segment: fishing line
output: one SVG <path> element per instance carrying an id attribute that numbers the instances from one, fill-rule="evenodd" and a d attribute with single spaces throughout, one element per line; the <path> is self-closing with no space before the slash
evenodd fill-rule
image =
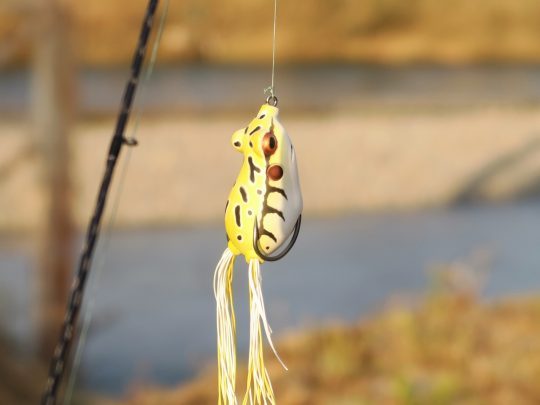
<path id="1" fill-rule="evenodd" d="M 46 388 L 41 399 L 41 405 L 52 405 L 56 404 L 58 392 L 66 369 L 66 363 L 72 343 L 85 289 L 86 282 L 89 274 L 96 244 L 100 231 L 101 222 L 117 161 L 123 145 L 133 146 L 137 141 L 133 138 L 127 139 L 124 135 L 137 87 L 155 14 L 159 0 L 149 0 L 142 26 L 136 50 L 132 61 L 130 78 L 126 85 L 113 136 L 110 143 L 105 171 L 99 190 L 94 212 L 87 231 L 85 244 L 81 255 L 77 272 L 72 285 L 65 317 L 61 330 L 60 336 L 51 360 Z"/>
<path id="2" fill-rule="evenodd" d="M 271 86 L 267 87 L 264 91 L 265 94 L 269 94 L 267 101 L 268 104 L 272 104 L 273 106 L 277 106 L 278 99 L 275 94 L 275 66 L 276 44 L 276 36 L 277 14 L 277 6 L 278 0 L 274 0 L 274 5 L 273 28 L 272 51 L 272 61 L 271 82 Z"/>
<path id="3" fill-rule="evenodd" d="M 123 161 L 116 191 L 113 200 L 110 216 L 105 231 L 98 246 L 96 256 L 100 259 L 98 264 L 94 266 L 93 277 L 91 277 L 90 284 L 84 311 L 82 324 L 70 372 L 63 403 L 65 405 L 69 405 L 73 395 L 79 369 L 95 307 L 95 298 L 100 279 L 105 267 L 112 229 L 116 221 L 118 209 L 132 153 L 132 148 L 129 148 Z M 166 0 L 161 15 L 158 29 L 152 45 L 151 55 L 148 64 L 144 67 L 143 79 L 139 87 L 139 98 L 140 102 L 136 105 L 134 117 L 134 123 L 130 138 L 133 142 L 137 142 L 136 135 L 138 132 L 141 116 L 141 110 L 140 106 L 143 105 L 147 95 L 146 91 L 149 80 L 152 75 L 155 66 L 157 55 L 168 13 L 170 0 Z"/>

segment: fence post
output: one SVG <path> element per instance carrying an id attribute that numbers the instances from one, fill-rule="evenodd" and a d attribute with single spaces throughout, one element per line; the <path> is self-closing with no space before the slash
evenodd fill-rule
<path id="1" fill-rule="evenodd" d="M 67 28 L 67 18 L 63 11 L 61 2 L 57 0 L 36 0 L 33 15 L 35 27 L 32 67 L 32 84 L 31 113 L 34 138 L 39 158 L 41 181 L 45 199 L 45 208 L 43 221 L 40 225 L 40 243 L 38 265 L 39 296 L 37 309 L 40 353 L 48 361 L 53 350 L 64 314 L 72 271 L 73 255 L 72 251 L 74 231 L 71 209 L 70 182 L 70 158 L 68 136 L 70 123 L 73 113 L 73 74 Z"/>

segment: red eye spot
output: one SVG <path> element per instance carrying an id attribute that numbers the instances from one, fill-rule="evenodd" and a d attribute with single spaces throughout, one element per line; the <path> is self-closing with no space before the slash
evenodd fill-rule
<path id="1" fill-rule="evenodd" d="M 282 178 L 283 174 L 283 169 L 278 165 L 273 165 L 268 167 L 267 172 L 268 177 L 272 180 L 276 181 Z"/>
<path id="2" fill-rule="evenodd" d="M 269 156 L 273 154 L 276 150 L 278 145 L 277 144 L 277 140 L 274 134 L 270 132 L 264 135 L 262 142 L 262 148 L 265 155 L 265 156 Z"/>

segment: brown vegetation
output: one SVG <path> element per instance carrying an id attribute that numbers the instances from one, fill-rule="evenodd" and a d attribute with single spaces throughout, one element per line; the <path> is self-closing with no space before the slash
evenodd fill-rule
<path id="1" fill-rule="evenodd" d="M 540 301 L 538 297 L 524 297 L 489 303 L 478 300 L 477 295 L 486 272 L 477 270 L 478 265 L 485 267 L 486 257 L 478 256 L 475 264 L 457 263 L 436 269 L 433 285 L 421 303 L 392 305 L 380 313 L 354 324 L 334 324 L 318 329 L 290 334 L 278 341 L 277 348 L 290 370 L 285 372 L 269 350 L 266 354 L 267 366 L 272 377 L 278 403 L 283 405 L 366 404 L 442 405 L 449 404 L 532 405 L 540 402 L 540 387 L 537 382 L 540 371 Z M 185 385 L 170 389 L 138 385 L 121 401 L 104 399 L 79 393 L 75 403 L 110 405 L 200 405 L 216 403 L 216 372 L 212 368 Z M 44 380 L 43 368 L 20 359 L 6 341 L 0 341 L 0 403 L 34 404 Z M 246 369 L 240 369 L 237 390 L 241 396 Z"/>
<path id="2" fill-rule="evenodd" d="M 352 404 L 505 404 L 537 404 L 540 400 L 540 387 L 537 382 L 540 371 L 540 302 L 538 298 L 511 300 L 487 305 L 477 301 L 467 294 L 439 293 L 429 296 L 423 305 L 416 309 L 391 309 L 373 318 L 351 326 L 336 326 L 285 338 L 278 345 L 279 353 L 290 369 L 286 373 L 268 351 L 267 356 L 278 403 L 285 405 Z M 139 388 L 122 404 L 129 405 L 171 404 L 198 405 L 216 403 L 216 381 L 213 369 L 193 382 L 174 390 Z M 240 382 L 246 378 L 244 370 L 239 376 Z"/>

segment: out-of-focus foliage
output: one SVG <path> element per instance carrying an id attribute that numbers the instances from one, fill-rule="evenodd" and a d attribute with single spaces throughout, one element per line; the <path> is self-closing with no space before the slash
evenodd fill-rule
<path id="1" fill-rule="evenodd" d="M 540 400 L 540 388 L 538 381 L 540 370 L 540 302 L 538 298 L 511 300 L 495 304 L 480 303 L 469 293 L 447 291 L 431 293 L 424 303 L 415 309 L 394 308 L 354 326 L 337 326 L 287 337 L 277 347 L 289 368 L 288 373 L 283 370 L 269 352 L 266 356 L 279 404 L 526 404 L 537 404 Z M 139 388 L 124 404 L 135 405 L 163 404 L 216 404 L 214 371 L 210 372 L 188 385 L 172 391 Z M 239 375 L 240 384 L 244 381 L 245 371 Z"/>
<path id="2" fill-rule="evenodd" d="M 434 62 L 453 63 L 488 61 L 539 61 L 540 29 L 540 2 L 533 0 L 455 0 L 451 1 L 431 0 L 300 0 L 279 2 L 278 53 L 280 61 L 306 62 L 311 61 L 356 61 L 390 63 Z M 255 62 L 268 61 L 271 45 L 273 0 L 186 0 L 172 1 L 166 29 L 163 39 L 161 57 L 163 61 Z M 73 47 L 84 64 L 104 64 L 123 63 L 128 60 L 135 41 L 146 0 L 129 0 L 80 2 L 73 0 L 64 0 L 66 18 L 71 22 Z M 0 7 L 0 43 L 7 43 L 21 37 L 23 46 L 12 56 L 11 63 L 21 63 L 27 60 L 29 43 L 20 32 L 31 32 L 34 19 L 39 18 L 39 12 L 32 11 L 32 6 L 19 7 Z"/>

